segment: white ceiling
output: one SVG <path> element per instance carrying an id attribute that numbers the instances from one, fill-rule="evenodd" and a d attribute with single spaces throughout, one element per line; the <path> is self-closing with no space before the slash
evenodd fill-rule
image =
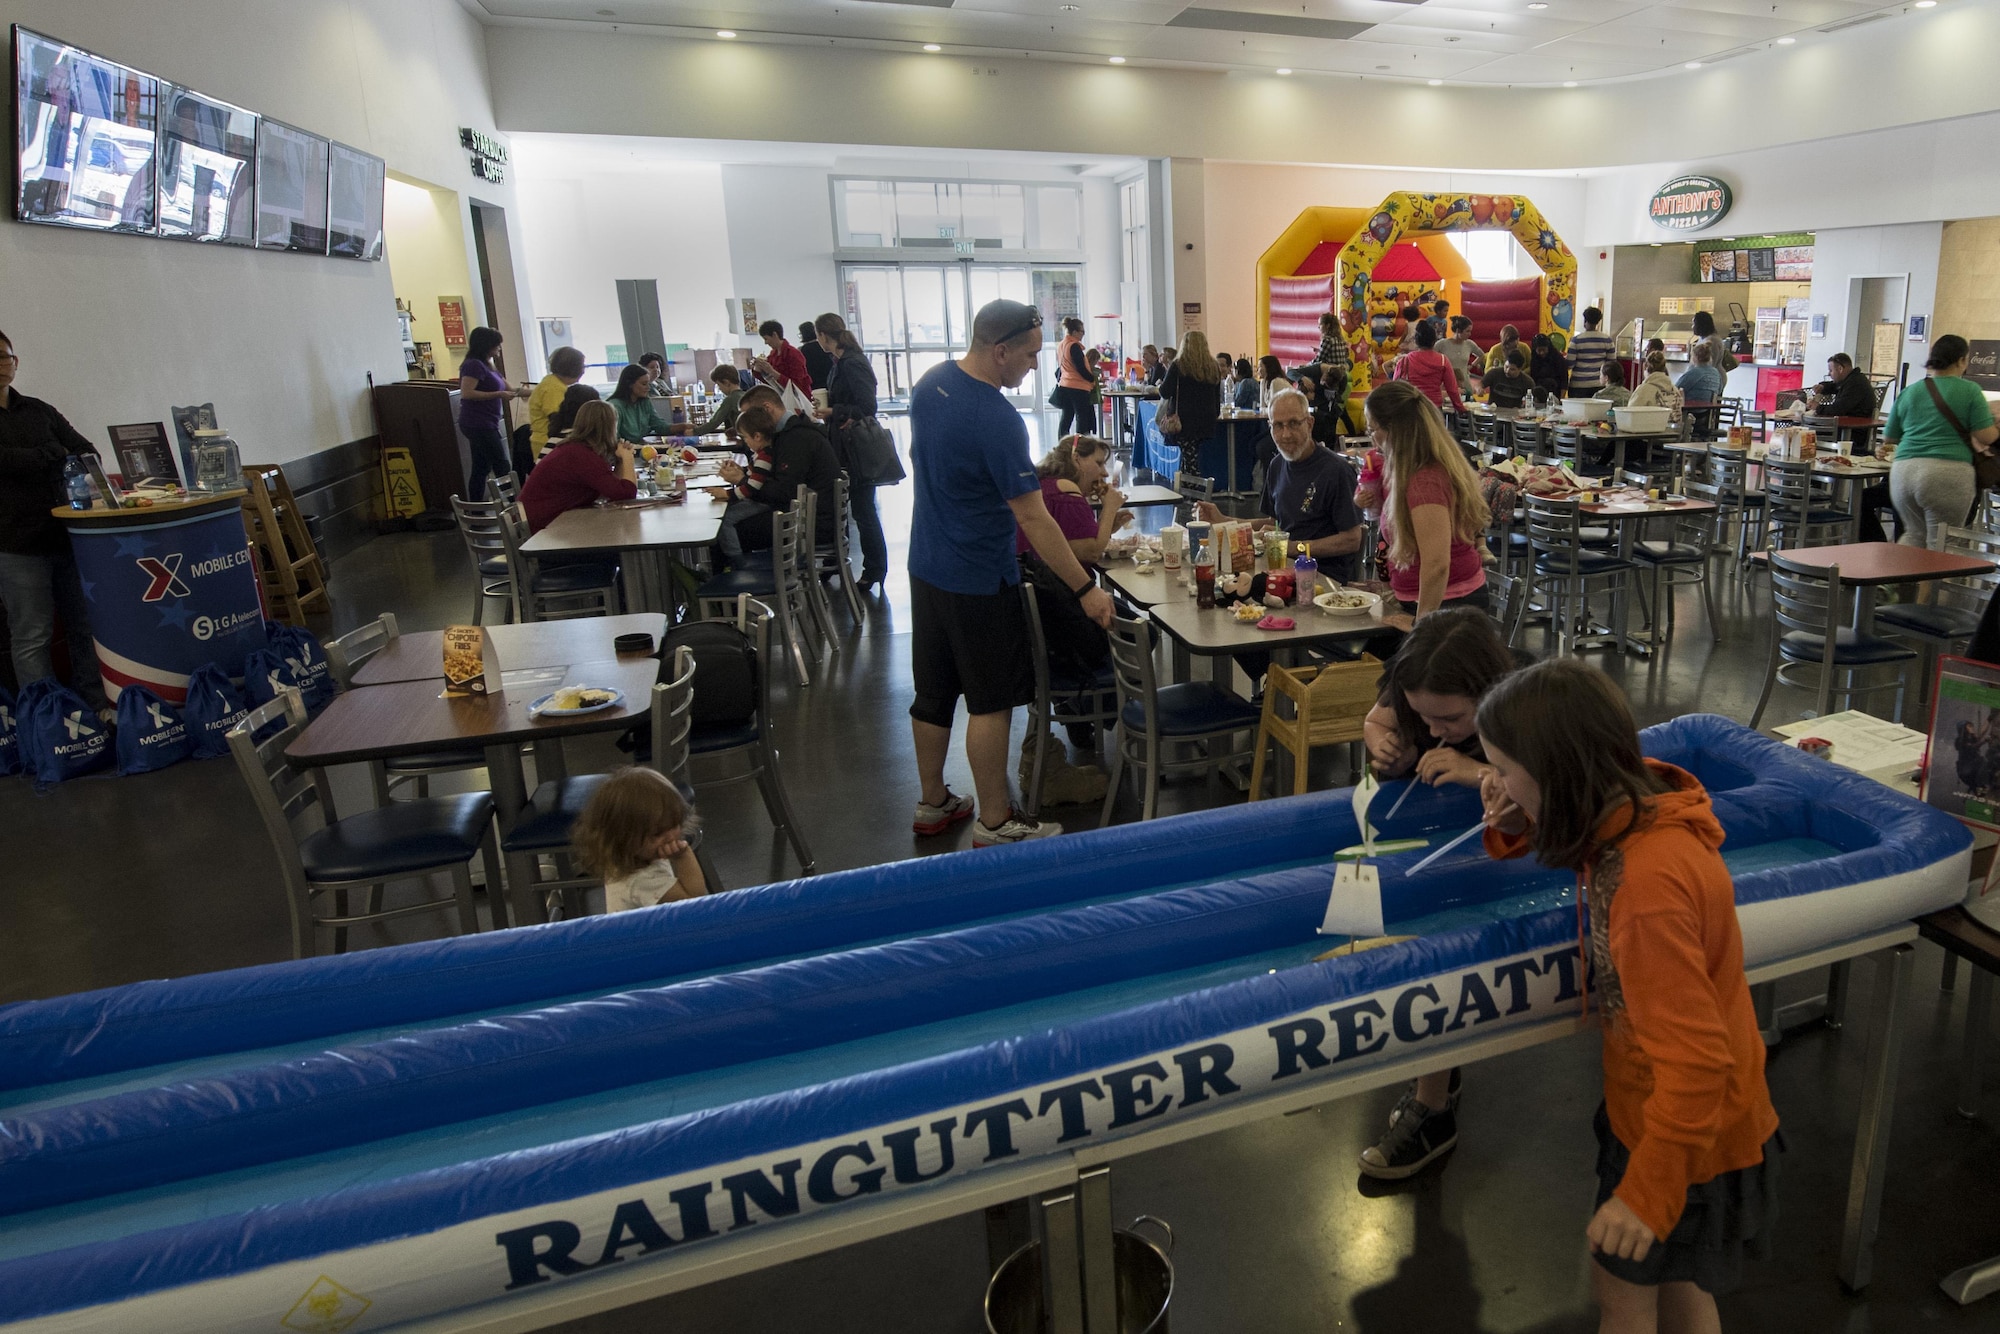
<path id="1" fill-rule="evenodd" d="M 1928 11 L 1872 0 L 1551 0 L 1537 9 L 1524 0 L 1074 0 L 462 0 L 494 20 L 591 25 L 614 41 L 618 31 L 682 32 L 712 41 L 718 29 L 734 30 L 741 41 L 802 42 L 913 50 L 934 42 L 947 54 L 1097 61 L 1123 55 L 1131 64 L 1268 71 L 1285 66 L 1303 77 L 1319 73 L 1492 85 L 1587 83 L 1629 79 L 1727 60 L 1792 38 L 1800 48 L 1860 19 L 1887 33 L 1943 10 L 1952 0 Z"/>

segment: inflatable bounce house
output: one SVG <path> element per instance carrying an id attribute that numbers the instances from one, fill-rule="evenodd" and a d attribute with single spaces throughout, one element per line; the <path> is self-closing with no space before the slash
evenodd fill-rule
<path id="1" fill-rule="evenodd" d="M 1573 321 L 1577 271 L 1574 255 L 1528 199 L 1515 195 L 1396 192 L 1374 209 L 1319 207 L 1305 209 L 1262 255 L 1257 264 L 1258 350 L 1292 366 L 1315 360 L 1319 343 L 1318 316 L 1337 310 L 1353 358 L 1352 397 L 1366 396 L 1378 364 L 1393 359 L 1406 326 L 1398 311 L 1412 304 L 1427 307 L 1441 297 L 1474 322 L 1472 337 L 1483 347 L 1498 341 L 1501 326 L 1515 324 L 1525 341 L 1539 331 L 1565 345 Z M 1539 278 L 1477 282 L 1447 234 L 1475 230 L 1506 230 L 1542 269 Z"/>

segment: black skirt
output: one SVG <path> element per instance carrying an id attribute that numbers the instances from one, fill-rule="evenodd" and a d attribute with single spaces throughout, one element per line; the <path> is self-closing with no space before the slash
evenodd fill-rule
<path id="1" fill-rule="evenodd" d="M 1649 1249 L 1643 1262 L 1595 1253 L 1594 1260 L 1615 1277 L 1634 1284 L 1652 1286 L 1670 1282 L 1690 1282 L 1711 1295 L 1724 1295 L 1740 1284 L 1743 1258 L 1768 1259 L 1778 1210 L 1777 1191 L 1780 1158 L 1785 1149 L 1782 1130 L 1766 1141 L 1762 1162 L 1690 1187 L 1682 1216 L 1669 1236 Z M 1601 1207 L 1614 1193 L 1629 1166 L 1630 1152 L 1613 1134 L 1605 1105 L 1600 1103 L 1593 1122 L 1599 1145 L 1597 1207 Z"/>

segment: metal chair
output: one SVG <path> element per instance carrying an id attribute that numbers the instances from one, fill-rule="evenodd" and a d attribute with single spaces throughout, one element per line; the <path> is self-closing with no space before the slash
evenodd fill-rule
<path id="1" fill-rule="evenodd" d="M 769 670 L 770 626 L 775 614 L 769 606 L 749 596 L 738 597 L 733 620 L 738 631 L 749 637 L 755 674 L 754 692 L 757 700 L 754 716 L 723 721 L 695 721 L 688 738 L 690 773 L 694 765 L 740 757 L 748 763 L 743 772 L 722 777 L 692 780 L 696 789 L 755 780 L 774 829 L 786 836 L 805 876 L 816 874 L 816 865 L 782 782 L 779 752 L 771 736 L 770 674 Z M 683 626 L 668 631 L 667 642 L 671 646 Z"/>
<path id="2" fill-rule="evenodd" d="M 1778 459 L 1767 456 L 1764 460 L 1765 529 L 1770 549 L 1779 550 L 1845 542 L 1852 520 L 1850 513 L 1823 503 L 1829 498 L 1815 483 L 1810 461 Z"/>
<path id="3" fill-rule="evenodd" d="M 1595 461 L 1585 457 L 1586 441 L 1581 428 L 1575 425 L 1556 425 L 1551 428 L 1553 458 L 1580 477 L 1588 476 L 1601 477 L 1608 471 Z"/>
<path id="4" fill-rule="evenodd" d="M 1109 824 L 1128 764 L 1138 769 L 1142 788 L 1142 821 L 1154 818 L 1161 777 L 1202 771 L 1211 777 L 1233 756 L 1215 749 L 1214 743 L 1254 733 L 1261 721 L 1261 710 L 1206 681 L 1160 686 L 1156 682 L 1153 657 L 1153 634 L 1151 622 L 1118 616 L 1109 630 L 1113 666 L 1120 706 L 1113 748 L 1113 761 L 1100 826 Z M 1191 746 L 1199 753 L 1187 759 L 1170 759 L 1171 749 Z"/>
<path id="5" fill-rule="evenodd" d="M 1915 643 L 1921 655 L 1918 680 L 1919 712 L 1929 703 L 1929 690 L 1938 657 L 1960 650 L 1977 630 L 1987 605 L 2000 590 L 2000 569 L 1977 575 L 1931 581 L 1926 587 L 1933 590 L 1933 601 L 1899 603 L 1877 608 L 1875 615 L 1876 626 L 1891 635 Z M 2000 563 L 2000 534 L 1968 528 L 1951 527 L 1946 530 L 1945 552 Z"/>
<path id="6" fill-rule="evenodd" d="M 839 578 L 845 600 L 857 627 L 864 625 L 866 617 L 865 608 L 853 573 L 849 532 L 852 519 L 849 481 L 843 472 L 837 480 L 835 494 L 836 518 L 833 541 L 815 543 L 813 573 L 816 580 L 823 580 L 829 573 Z"/>
<path id="7" fill-rule="evenodd" d="M 1618 640 L 1624 641 L 1624 603 L 1634 568 L 1632 562 L 1612 552 L 1586 546 L 1579 500 L 1524 496 L 1527 533 L 1532 558 L 1528 584 L 1516 609 L 1509 643 L 1518 643 L 1525 621 L 1526 608 L 1538 592 L 1544 597 L 1558 654 L 1572 653 L 1580 644 L 1579 622 L 1588 625 L 1589 599 L 1594 584 L 1608 586 L 1617 602 Z"/>
<path id="8" fill-rule="evenodd" d="M 696 590 L 695 596 L 703 618 L 720 619 L 731 616 L 745 597 L 767 601 L 762 604 L 774 608 L 793 665 L 796 681 L 802 687 L 811 686 L 812 676 L 808 658 L 817 659 L 817 653 L 806 640 L 808 626 L 816 628 L 816 615 L 807 589 L 804 571 L 811 548 L 810 526 L 806 523 L 808 492 L 796 499 L 791 507 L 772 514 L 772 546 L 768 565 L 750 560 L 737 569 L 711 577 Z"/>
<path id="9" fill-rule="evenodd" d="M 1850 598 L 1845 597 L 1838 566 L 1818 567 L 1797 562 L 1776 551 L 1768 555 L 1773 594 L 1775 627 L 1763 690 L 1748 726 L 1757 728 L 1778 682 L 1817 690 L 1815 712 L 1819 717 L 1831 712 L 1836 697 L 1850 706 L 1857 697 L 1892 689 L 1896 691 L 1896 722 L 1902 719 L 1905 686 L 1903 668 L 1918 658 L 1916 650 L 1882 637 L 1864 634 L 1841 624 Z M 1893 682 L 1861 685 L 1862 674 L 1889 667 L 1896 671 Z M 1809 670 L 1814 680 L 1804 679 Z"/>
<path id="10" fill-rule="evenodd" d="M 1651 601 L 1645 601 L 1645 586 L 1641 584 L 1642 603 L 1656 642 L 1674 627 L 1676 606 L 1675 588 L 1699 584 L 1713 640 L 1720 642 L 1720 624 L 1714 606 L 1708 567 L 1714 540 L 1715 511 L 1682 516 L 1670 514 L 1637 520 L 1639 529 L 1631 548 L 1631 557 L 1640 575 L 1650 573 Z M 1629 471 L 1622 476 L 1627 485 L 1646 486 L 1651 479 L 1649 472 Z M 1648 530 L 1656 524 L 1666 524 L 1665 536 L 1648 537 Z"/>
<path id="11" fill-rule="evenodd" d="M 339 818 L 323 769 L 294 770 L 284 752 L 308 721 L 302 699 L 295 689 L 282 687 L 279 696 L 250 711 L 226 738 L 276 854 L 292 920 L 294 958 L 316 955 L 318 927 L 332 929 L 335 953 L 345 952 L 348 927 L 423 913 L 455 909 L 462 935 L 479 931 L 468 864 L 474 854 L 483 858 L 489 886 L 502 883 L 493 829 L 494 798 L 486 792 L 395 803 Z M 426 876 L 440 870 L 450 871 L 452 895 L 385 910 L 380 906 L 387 881 Z M 348 890 L 368 888 L 370 909 L 357 915 L 348 913 Z M 313 901 L 320 894 L 332 894 L 332 912 L 322 914 Z M 299 824 L 316 811 L 321 827 L 301 834 Z M 504 910 L 494 896 L 495 916 L 504 921 Z"/>
<path id="12" fill-rule="evenodd" d="M 1710 402 L 1689 402 L 1683 404 L 1680 438 L 1685 441 L 1711 441 L 1717 439 L 1717 430 L 1722 404 Z"/>
<path id="13" fill-rule="evenodd" d="M 799 549 L 797 554 L 802 584 L 811 612 L 817 641 L 829 656 L 839 653 L 840 646 L 833 623 L 831 607 L 824 581 L 818 572 L 816 539 L 819 499 L 816 493 L 807 490 L 802 492 L 795 503 L 803 505 L 802 521 L 798 530 Z"/>
<path id="14" fill-rule="evenodd" d="M 487 486 L 487 499 L 497 501 L 510 505 L 518 503 L 521 481 L 518 474 L 511 471 L 505 474 L 494 474 L 489 476 Z"/>
<path id="15" fill-rule="evenodd" d="M 496 597 L 506 599 L 507 620 L 519 620 L 519 607 L 500 517 L 509 504 L 498 500 L 471 502 L 453 495 L 451 502 L 457 527 L 474 567 L 476 578 L 472 624 L 481 626 L 486 599 Z"/>
<path id="16" fill-rule="evenodd" d="M 619 613 L 618 565 L 592 562 L 545 565 L 520 550 L 529 537 L 525 513 L 518 504 L 501 508 L 499 519 L 518 610 L 517 619 L 527 623 Z"/>
<path id="17" fill-rule="evenodd" d="M 1033 757 L 1026 760 L 1030 775 L 1022 795 L 1026 813 L 1038 815 L 1051 731 L 1056 723 L 1105 727 L 1115 724 L 1119 712 L 1116 683 L 1109 663 L 1086 681 L 1055 674 L 1048 661 L 1047 646 L 1039 613 L 1038 596 L 1032 581 L 1024 577 L 1020 582 L 1026 614 L 1035 682 L 1035 697 L 1028 710 L 1026 745 Z M 1069 712 L 1056 713 L 1058 694 L 1070 700 Z"/>
<path id="18" fill-rule="evenodd" d="M 1684 485 L 1687 494 L 1713 501 L 1718 505 L 1716 531 L 1718 541 L 1723 540 L 1732 524 L 1736 531 L 1735 556 L 1739 576 L 1747 571 L 1753 531 L 1757 536 L 1757 545 L 1762 546 L 1766 500 L 1765 493 L 1750 486 L 1747 451 L 1726 449 L 1716 445 L 1710 448 L 1705 463 L 1705 480 Z"/>
<path id="19" fill-rule="evenodd" d="M 411 784 L 417 797 L 428 798 L 430 776 L 442 773 L 484 768 L 486 761 L 482 750 L 475 748 L 401 755 L 373 760 L 368 765 L 378 807 L 389 803 L 398 784 Z M 323 644 L 332 674 L 343 690 L 352 688 L 354 672 L 400 637 L 395 615 L 387 613 Z"/>

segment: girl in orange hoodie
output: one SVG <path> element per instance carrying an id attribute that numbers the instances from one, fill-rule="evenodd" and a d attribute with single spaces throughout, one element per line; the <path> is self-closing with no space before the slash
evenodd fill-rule
<path id="1" fill-rule="evenodd" d="M 1596 1116 L 1599 1186 L 1596 1211 L 1588 1227 L 1603 1331 L 1719 1331 L 1715 1296 L 1737 1284 L 1745 1251 L 1766 1256 L 1776 1212 L 1777 1157 L 1784 1147 L 1764 1077 L 1764 1051 L 1748 992 L 1732 880 L 1718 852 L 1724 836 L 1702 784 L 1682 769 L 1643 757 L 1629 704 L 1607 676 L 1574 660 L 1557 660 L 1515 672 L 1492 689 L 1479 706 L 1478 728 L 1492 773 L 1482 788 L 1488 818 L 1487 851 L 1498 858 L 1534 853 L 1544 865 L 1576 871 L 1603 1036 L 1604 1100 Z"/>

